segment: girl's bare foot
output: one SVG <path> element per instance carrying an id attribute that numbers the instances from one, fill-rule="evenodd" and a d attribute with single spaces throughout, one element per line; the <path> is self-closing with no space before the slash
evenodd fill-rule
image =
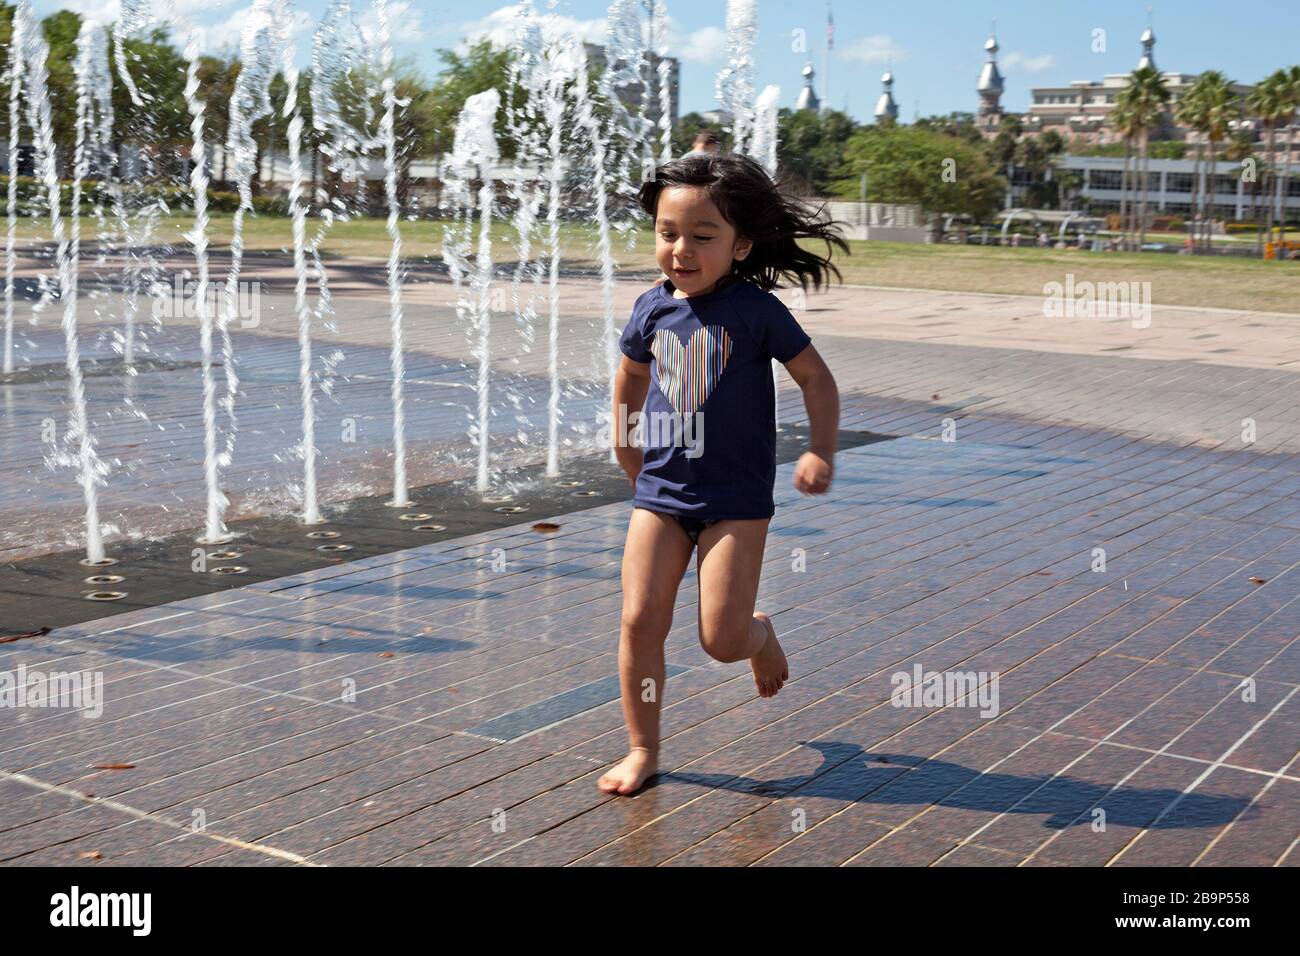
<path id="1" fill-rule="evenodd" d="M 750 661 L 758 691 L 761 697 L 774 696 L 788 679 L 788 666 L 786 658 L 769 617 L 761 612 L 755 612 L 753 616 L 763 624 L 768 633 L 767 641 L 759 652 Z"/>
<path id="2" fill-rule="evenodd" d="M 646 781 L 657 772 L 657 755 L 647 748 L 637 747 L 631 749 L 628 755 L 619 763 L 599 779 L 598 786 L 603 792 L 630 795 L 640 789 Z"/>

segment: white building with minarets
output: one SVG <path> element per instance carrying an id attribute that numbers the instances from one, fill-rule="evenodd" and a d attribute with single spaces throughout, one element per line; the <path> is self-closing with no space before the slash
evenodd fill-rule
<path id="1" fill-rule="evenodd" d="M 994 137 L 1008 116 L 1018 116 L 1024 135 L 1038 135 L 1050 129 L 1060 134 L 1070 146 L 1058 164 L 1077 175 L 1078 194 L 1073 202 L 1095 214 L 1119 211 L 1124 197 L 1124 155 L 1085 155 L 1087 146 L 1123 142 L 1107 120 L 1121 92 L 1130 84 L 1131 74 L 1107 74 L 1100 80 L 1071 82 L 1068 86 L 1032 88 L 1029 111 L 1020 115 L 1002 110 L 1000 98 L 1005 89 L 995 61 L 997 42 L 991 35 L 984 45 L 986 60 L 976 87 L 980 98 L 976 123 L 985 137 Z M 1185 142 L 1188 148 L 1183 159 L 1152 158 L 1148 161 L 1150 214 L 1187 217 L 1197 215 L 1202 194 L 1212 195 L 1210 217 L 1220 221 L 1242 220 L 1260 215 L 1260 206 L 1271 199 L 1258 193 L 1256 185 L 1243 180 L 1235 163 L 1220 163 L 1210 188 L 1208 164 L 1195 159 L 1195 144 L 1203 135 L 1177 122 L 1177 105 L 1200 75 L 1160 71 L 1172 98 L 1157 136 Z M 1235 118 L 1229 121 L 1229 130 L 1249 133 L 1257 156 L 1290 165 L 1291 173 L 1283 204 L 1288 220 L 1300 222 L 1300 123 L 1276 131 L 1273 157 L 1266 157 L 1265 140 L 1258 121 L 1245 114 L 1244 103 L 1253 86 L 1232 82 Z M 1134 67 L 1155 67 L 1153 30 L 1149 27 L 1140 35 L 1141 54 Z M 1012 201 L 1016 206 L 1025 201 L 1024 183 L 1013 179 Z"/>
<path id="2" fill-rule="evenodd" d="M 980 102 L 976 118 L 976 125 L 984 135 L 995 135 L 1002 120 L 1003 113 L 1000 101 L 1004 88 L 1004 83 L 996 62 L 996 55 L 999 48 L 995 36 L 992 32 L 985 43 L 986 59 L 977 82 L 977 91 Z"/>
<path id="3" fill-rule="evenodd" d="M 883 89 L 874 110 L 874 116 L 877 124 L 897 121 L 899 110 L 892 93 L 892 88 L 894 80 L 892 73 L 887 71 L 881 79 Z"/>
<path id="4" fill-rule="evenodd" d="M 814 89 L 814 77 L 815 73 L 813 65 L 809 60 L 801 71 L 804 79 L 804 85 L 797 97 L 795 111 L 803 111 L 820 112 L 820 101 Z"/>
<path id="5" fill-rule="evenodd" d="M 1142 54 L 1137 65 L 1137 69 L 1147 68 L 1156 69 L 1153 52 L 1155 41 L 1155 35 L 1149 25 L 1144 31 L 1140 38 L 1143 50 Z"/>
<path id="6" fill-rule="evenodd" d="M 1130 84 L 1130 73 L 1106 74 L 1101 80 L 1080 80 L 1063 87 L 1040 87 L 1031 89 L 1029 110 L 1022 118 L 1024 131 L 1033 135 L 1053 128 L 1065 139 L 1089 144 L 1118 142 L 1120 136 L 1107 122 L 1107 117 L 1114 108 L 1119 94 Z M 1198 79 L 1199 74 L 1162 71 L 1162 76 L 1171 95 L 1169 107 L 1156 139 L 1188 139 L 1189 130 L 1176 122 L 1177 104 Z M 1157 39 L 1149 26 L 1140 36 L 1141 54 L 1134 68 L 1155 67 L 1154 48 Z M 1252 88 L 1249 84 L 1233 83 L 1230 87 L 1240 106 Z"/>

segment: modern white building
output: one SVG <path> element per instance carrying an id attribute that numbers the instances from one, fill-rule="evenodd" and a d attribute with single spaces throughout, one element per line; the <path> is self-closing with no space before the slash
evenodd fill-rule
<path id="1" fill-rule="evenodd" d="M 1208 162 L 1203 161 L 1198 169 L 1194 159 L 1148 159 L 1148 208 L 1151 213 L 1186 217 L 1200 212 L 1193 205 L 1203 193 L 1194 187 L 1198 176 L 1203 184 L 1209 177 Z M 1082 180 L 1080 196 L 1086 199 L 1089 212 L 1100 213 L 1119 211 L 1123 194 L 1124 157 L 1064 155 L 1060 160 L 1059 167 L 1078 173 Z M 1254 219 L 1257 201 L 1261 210 L 1273 200 L 1272 183 L 1265 183 L 1268 195 L 1255 195 L 1253 184 L 1242 180 L 1241 164 L 1220 159 L 1216 165 L 1211 218 L 1225 220 Z M 1300 163 L 1290 165 L 1290 178 L 1284 204 L 1288 220 L 1300 222 Z M 1130 165 L 1130 186 L 1128 197 L 1131 203 L 1137 195 L 1140 177 L 1134 160 Z M 1013 187 L 1012 204 L 1020 206 L 1023 187 L 1017 184 Z"/>

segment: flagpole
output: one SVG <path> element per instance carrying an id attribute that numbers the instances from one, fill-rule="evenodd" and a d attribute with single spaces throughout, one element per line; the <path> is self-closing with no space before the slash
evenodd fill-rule
<path id="1" fill-rule="evenodd" d="M 826 111 L 833 108 L 830 101 L 829 64 L 830 54 L 833 44 L 834 26 L 830 0 L 827 0 L 827 22 L 823 77 L 824 75 L 824 89 L 822 101 L 822 110 Z"/>

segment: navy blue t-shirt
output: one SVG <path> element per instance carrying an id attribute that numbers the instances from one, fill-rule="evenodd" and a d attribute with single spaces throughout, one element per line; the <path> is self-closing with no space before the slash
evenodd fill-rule
<path id="1" fill-rule="evenodd" d="M 639 297 L 620 340 L 621 351 L 635 362 L 652 364 L 651 382 L 641 419 L 644 465 L 636 481 L 634 505 L 661 512 L 705 519 L 762 519 L 774 515 L 775 447 L 775 394 L 771 361 L 790 362 L 811 340 L 779 298 L 747 280 L 737 279 L 706 295 L 677 299 L 668 280 Z"/>

